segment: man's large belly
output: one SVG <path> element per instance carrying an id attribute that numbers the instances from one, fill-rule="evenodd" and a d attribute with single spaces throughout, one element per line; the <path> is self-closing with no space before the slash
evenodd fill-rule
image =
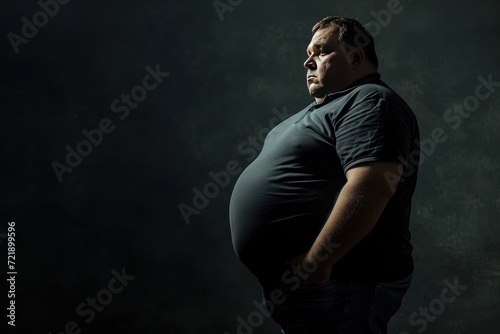
<path id="1" fill-rule="evenodd" d="M 311 246 L 331 211 L 337 195 L 345 181 L 341 179 L 337 180 L 313 178 L 305 173 L 285 169 L 277 165 L 272 166 L 261 161 L 257 158 L 240 176 L 235 185 L 231 198 L 229 211 L 233 244 L 236 252 L 244 264 L 251 268 L 267 262 L 284 261 L 293 257 L 305 251 Z"/>

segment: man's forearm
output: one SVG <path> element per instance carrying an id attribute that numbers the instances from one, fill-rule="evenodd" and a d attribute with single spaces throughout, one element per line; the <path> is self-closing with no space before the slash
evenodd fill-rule
<path id="1" fill-rule="evenodd" d="M 320 265 L 331 266 L 344 256 L 348 251 L 368 234 L 376 224 L 386 205 L 393 193 L 389 188 L 385 179 L 378 176 L 372 177 L 360 178 L 354 177 L 344 185 L 339 195 L 331 213 L 311 248 L 306 256 L 305 261 L 311 263 L 320 259 L 322 260 Z M 333 244 L 338 245 L 334 252 L 327 253 L 331 248 L 326 246 Z"/>

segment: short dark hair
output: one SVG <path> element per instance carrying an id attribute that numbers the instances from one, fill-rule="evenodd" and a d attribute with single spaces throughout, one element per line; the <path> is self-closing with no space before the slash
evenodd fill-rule
<path id="1" fill-rule="evenodd" d="M 368 60 L 373 64 L 376 69 L 378 68 L 378 59 L 375 50 L 374 40 L 372 36 L 360 22 L 350 17 L 342 16 L 329 16 L 324 18 L 315 24 L 312 29 L 313 34 L 317 31 L 324 28 L 333 27 L 337 28 L 338 34 L 338 40 L 351 46 L 362 48 Z"/>

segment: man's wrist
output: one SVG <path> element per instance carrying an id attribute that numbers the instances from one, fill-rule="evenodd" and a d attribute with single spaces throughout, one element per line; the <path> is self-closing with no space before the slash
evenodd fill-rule
<path id="1" fill-rule="evenodd" d="M 308 267 L 306 268 L 326 267 L 331 266 L 329 263 L 329 257 L 331 257 L 327 254 L 319 254 L 312 249 L 306 254 L 306 255 L 303 260 L 303 266 Z"/>

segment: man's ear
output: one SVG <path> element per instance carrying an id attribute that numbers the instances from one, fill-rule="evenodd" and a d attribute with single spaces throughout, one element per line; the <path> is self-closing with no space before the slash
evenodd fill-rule
<path id="1" fill-rule="evenodd" d="M 353 50 L 352 49 L 350 56 L 350 62 L 353 67 L 353 68 L 357 68 L 361 66 L 361 65 L 365 59 L 365 57 L 364 50 L 361 48 L 357 48 Z"/>

